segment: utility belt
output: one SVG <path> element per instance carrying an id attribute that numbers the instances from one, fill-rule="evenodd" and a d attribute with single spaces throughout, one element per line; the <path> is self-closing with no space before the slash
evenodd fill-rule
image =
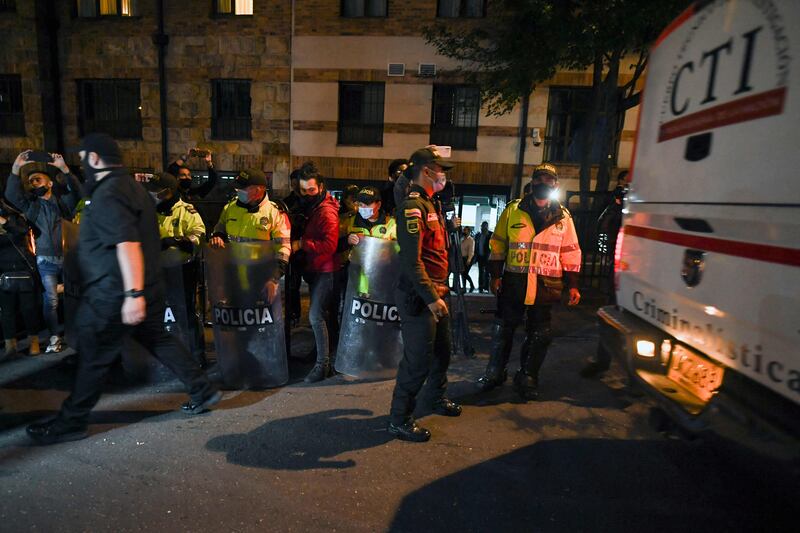
<path id="1" fill-rule="evenodd" d="M 398 302 L 398 305 L 402 306 L 405 313 L 411 316 L 419 316 L 427 307 L 424 301 L 417 292 L 410 281 L 403 276 L 401 276 L 398 283 L 398 288 L 405 296 L 402 302 Z M 449 288 L 444 281 L 441 282 L 432 280 L 433 284 L 438 296 L 442 298 L 449 294 Z"/>

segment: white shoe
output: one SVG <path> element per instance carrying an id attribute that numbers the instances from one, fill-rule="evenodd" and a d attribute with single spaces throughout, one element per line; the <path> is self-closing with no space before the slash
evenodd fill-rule
<path id="1" fill-rule="evenodd" d="M 46 349 L 46 353 L 58 353 L 64 350 L 65 346 L 62 340 L 59 336 L 54 335 L 50 337 L 50 343 Z"/>

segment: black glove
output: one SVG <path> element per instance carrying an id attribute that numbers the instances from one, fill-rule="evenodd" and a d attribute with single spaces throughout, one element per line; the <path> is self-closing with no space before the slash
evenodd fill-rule
<path id="1" fill-rule="evenodd" d="M 176 238 L 172 237 L 161 238 L 161 250 L 165 250 L 171 247 L 177 247 L 178 245 L 178 241 Z"/>
<path id="2" fill-rule="evenodd" d="M 194 243 L 189 239 L 185 237 L 180 237 L 182 238 L 177 239 L 177 245 L 180 250 L 191 255 L 194 251 Z"/>

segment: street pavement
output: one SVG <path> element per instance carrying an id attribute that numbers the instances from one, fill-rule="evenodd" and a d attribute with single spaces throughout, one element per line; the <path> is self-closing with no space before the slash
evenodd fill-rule
<path id="1" fill-rule="evenodd" d="M 434 532 L 439 531 L 797 531 L 792 488 L 750 470 L 706 443 L 665 436 L 650 428 L 648 402 L 627 388 L 624 374 L 616 367 L 601 380 L 583 380 L 576 374 L 597 343 L 593 302 L 555 312 L 556 338 L 542 372 L 540 401 L 521 404 L 509 386 L 480 397 L 472 382 L 486 364 L 494 299 L 476 294 L 467 298 L 477 358 L 455 358 L 451 366 L 449 396 L 465 405 L 461 418 L 445 418 L 419 412 L 420 422 L 434 433 L 430 443 L 415 444 L 392 440 L 385 430 L 393 381 L 361 381 L 339 376 L 311 386 L 301 381 L 310 364 L 291 358 L 292 382 L 283 388 L 263 391 L 227 391 L 217 410 L 191 419 L 176 411 L 185 398 L 177 381 L 149 385 L 111 384 L 92 417 L 89 439 L 47 447 L 32 446 L 24 434 L 24 424 L 55 411 L 70 389 L 71 366 L 57 357 L 39 361 L 21 360 L 0 362 L 0 404 L 0 531 L 346 531 Z M 312 339 L 308 328 L 299 328 L 293 344 L 294 355 L 309 351 Z"/>

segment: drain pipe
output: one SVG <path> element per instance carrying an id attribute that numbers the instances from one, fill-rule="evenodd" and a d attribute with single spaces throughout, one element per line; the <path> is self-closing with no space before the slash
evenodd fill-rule
<path id="1" fill-rule="evenodd" d="M 521 192 L 521 183 L 524 170 L 525 153 L 528 134 L 528 115 L 530 99 L 530 91 L 522 98 L 522 114 L 519 132 L 519 148 L 516 172 L 512 189 L 512 196 L 510 200 L 513 200 L 519 197 Z"/>
<path id="2" fill-rule="evenodd" d="M 169 163 L 168 158 L 168 136 L 167 113 L 167 86 L 165 58 L 169 41 L 169 36 L 165 34 L 164 27 L 165 16 L 164 11 L 164 0 L 157 0 L 158 16 L 158 32 L 154 34 L 152 38 L 153 42 L 158 48 L 158 65 L 159 87 L 160 116 L 162 147 L 162 169 L 166 169 Z"/>

